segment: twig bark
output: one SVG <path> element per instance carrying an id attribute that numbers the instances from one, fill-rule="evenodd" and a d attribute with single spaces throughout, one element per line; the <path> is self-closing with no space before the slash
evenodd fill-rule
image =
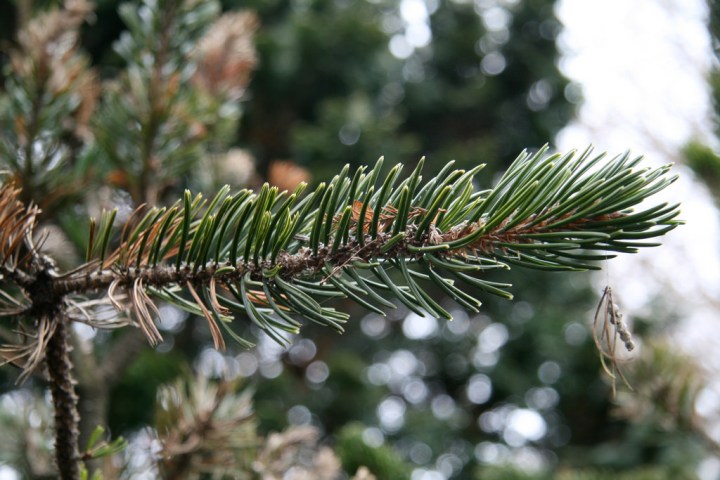
<path id="1" fill-rule="evenodd" d="M 48 341 L 46 353 L 46 362 L 50 379 L 50 386 L 55 414 L 55 452 L 60 480 L 76 480 L 80 478 L 80 455 L 78 447 L 79 435 L 79 429 L 78 398 L 76 394 L 72 374 L 73 367 L 70 358 L 70 348 L 68 326 L 60 311 L 55 318 L 56 326 L 53 334 Z"/>

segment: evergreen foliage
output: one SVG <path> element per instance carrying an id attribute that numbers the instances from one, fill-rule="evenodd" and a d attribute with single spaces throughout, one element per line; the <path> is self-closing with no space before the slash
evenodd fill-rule
<path id="1" fill-rule="evenodd" d="M 152 296 L 206 318 L 217 349 L 226 348 L 221 326 L 242 344 L 249 345 L 229 328 L 235 314 L 242 313 L 280 343 L 284 341 L 279 331 L 298 333 L 296 314 L 341 331 L 348 315 L 323 306 L 314 298 L 345 295 L 376 312 L 389 303 L 375 290 L 388 290 L 413 312 L 451 319 L 450 315 L 415 279 L 432 280 L 465 307 L 477 311 L 481 302 L 455 285 L 457 278 L 483 291 L 512 298 L 500 285 L 464 273 L 517 265 L 536 269 L 563 270 L 588 269 L 587 261 L 609 258 L 604 252 L 634 252 L 637 248 L 657 245 L 646 241 L 677 227 L 678 206 L 662 204 L 637 212 L 630 209 L 669 184 L 667 168 L 635 170 L 639 160 L 620 155 L 596 170 L 591 170 L 604 156 L 545 155 L 543 150 L 534 155 L 522 154 L 493 189 L 474 193 L 472 180 L 479 167 L 468 172 L 446 170 L 423 185 L 418 167 L 394 189 L 401 167 L 396 165 L 380 183 L 380 163 L 366 175 L 361 167 L 350 178 L 347 167 L 326 186 L 322 182 L 314 192 L 295 203 L 303 184 L 291 196 L 265 185 L 257 195 L 246 190 L 232 196 L 226 186 L 208 203 L 188 192 L 169 209 L 151 209 L 143 216 L 134 216 L 124 225 L 117 249 L 106 255 L 114 212 L 101 220 L 99 229 L 91 228 L 86 263 L 68 272 L 60 272 L 32 241 L 38 209 L 24 206 L 19 199 L 20 190 L 5 182 L 0 193 L 0 225 L 4 233 L 0 247 L 4 315 L 41 322 L 41 328 L 29 336 L 31 342 L 5 348 L 13 362 L 23 362 L 25 377 L 40 365 L 47 348 L 48 369 L 59 390 L 55 391 L 58 426 L 66 415 L 72 425 L 78 421 L 73 405 L 77 401 L 70 383 L 69 368 L 54 369 L 68 364 L 65 329 L 67 320 L 81 321 L 95 327 L 113 327 L 106 319 L 95 323 L 92 309 L 110 303 L 121 313 L 128 310 L 152 345 L 163 340 L 154 322 L 159 313 Z M 76 432 L 66 433 L 58 427 L 58 445 L 77 442 Z M 78 462 L 77 452 L 58 459 L 60 466 Z M 74 298 L 101 290 L 100 301 Z M 400 271 L 400 283 L 388 277 L 390 268 Z M 420 264 L 425 271 L 414 270 L 407 261 Z M 371 272 L 372 278 L 357 272 Z"/>
<path id="2" fill-rule="evenodd" d="M 24 209 L 17 198 L 19 190 L 6 183 L 1 193 L 7 214 L 1 223 L 8 239 L 2 247 L 2 275 L 29 293 L 50 270 L 57 278 L 41 280 L 53 300 L 101 289 L 107 292 L 105 299 L 120 312 L 129 311 L 152 345 L 163 340 L 155 324 L 159 311 L 150 297 L 156 297 L 207 319 L 216 349 L 226 348 L 221 326 L 231 335 L 232 315 L 243 314 L 281 344 L 285 342 L 280 332 L 298 333 L 299 325 L 294 314 L 341 331 L 348 315 L 320 305 L 316 298 L 346 296 L 373 311 L 392 306 L 377 290 L 389 292 L 415 313 L 449 319 L 453 318 L 421 285 L 419 280 L 430 280 L 468 309 L 477 312 L 482 302 L 456 286 L 457 279 L 487 293 L 512 298 L 505 286 L 468 273 L 517 266 L 554 271 L 590 269 L 590 261 L 611 258 L 613 252 L 635 252 L 638 248 L 658 245 L 647 241 L 677 227 L 678 206 L 662 204 L 636 212 L 632 208 L 672 182 L 665 167 L 658 169 L 635 169 L 641 158 L 617 157 L 593 171 L 604 155 L 544 155 L 544 149 L 533 155 L 522 153 L 493 189 L 474 192 L 472 179 L 481 166 L 467 172 L 448 169 L 422 184 L 420 166 L 394 187 L 401 171 L 398 164 L 380 179 L 381 161 L 366 174 L 361 166 L 351 177 L 347 167 L 327 184 L 321 183 L 313 193 L 298 200 L 303 184 L 292 195 L 265 184 L 258 194 L 245 190 L 233 195 L 226 186 L 209 202 L 188 192 L 170 208 L 152 208 L 144 215 L 132 216 L 123 228 L 117 249 L 106 253 L 112 234 L 113 211 L 100 221 L 100 228 L 91 228 L 86 263 L 65 274 L 36 265 L 40 254 L 31 243 L 20 241 L 32 236 L 37 210 Z M 91 308 L 103 306 L 94 299 L 87 304 L 69 299 L 68 317 L 102 329 L 114 326 L 106 319 L 96 324 Z M 5 305 L 11 315 L 34 309 L 32 294 L 13 297 L 7 287 Z M 401 275 L 393 281 L 387 272 L 396 269 Z"/>
<path id="3" fill-rule="evenodd" d="M 367 467 L 378 480 L 387 480 L 401 478 L 407 478 L 411 473 L 408 465 L 392 450 L 384 446 L 376 447 L 370 446 L 363 438 L 364 427 L 359 424 L 348 424 L 341 430 L 337 445 L 337 451 L 344 464 L 350 471 L 354 471 L 363 466 Z"/>

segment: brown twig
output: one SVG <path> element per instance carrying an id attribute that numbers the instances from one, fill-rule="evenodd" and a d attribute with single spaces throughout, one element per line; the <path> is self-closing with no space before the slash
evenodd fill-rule
<path id="1" fill-rule="evenodd" d="M 60 480 L 76 480 L 80 478 L 80 455 L 78 447 L 79 435 L 78 425 L 80 420 L 78 409 L 78 398 L 75 392 L 74 382 L 72 372 L 73 368 L 69 353 L 69 336 L 68 327 L 61 312 L 57 312 L 53 319 L 56 323 L 54 334 L 50 338 L 47 344 L 46 355 L 46 362 L 50 378 L 50 385 L 55 415 L 55 454 Z"/>

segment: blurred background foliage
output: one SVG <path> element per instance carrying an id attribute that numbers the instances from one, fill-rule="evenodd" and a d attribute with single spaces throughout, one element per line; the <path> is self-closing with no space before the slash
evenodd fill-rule
<path id="1" fill-rule="evenodd" d="M 720 201 L 720 156 L 715 148 L 699 140 L 695 140 L 688 143 L 685 147 L 685 158 L 687 163 L 708 186 L 716 201 Z M 720 138 L 720 70 L 715 62 L 715 68 L 710 72 L 708 80 L 714 108 L 712 112 L 713 132 L 716 138 Z M 709 29 L 716 61 L 720 59 L 720 6 L 717 2 L 709 1 Z"/>
<path id="2" fill-rule="evenodd" d="M 400 306 L 383 317 L 346 304 L 355 317 L 342 336 L 308 324 L 286 351 L 256 331 L 258 347 L 247 351 L 232 343 L 226 352 L 215 351 L 204 323 L 169 308 L 163 310 L 164 343 L 152 351 L 132 329 L 101 333 L 78 328 L 76 350 L 85 437 L 99 422 L 132 441 L 123 458 L 96 464 L 108 477 L 138 478 L 142 469 L 158 469 L 169 479 L 176 465 L 151 461 L 166 449 L 187 457 L 184 472 L 228 474 L 220 446 L 233 445 L 246 452 L 251 444 L 269 476 L 280 469 L 320 473 L 382 479 L 519 479 L 694 478 L 697 462 L 716 447 L 694 414 L 694 402 L 703 382 L 701 370 L 661 342 L 649 343 L 625 372 L 636 390 L 612 397 L 609 382 L 603 377 L 589 327 L 601 290 L 589 274 L 495 273 L 494 278 L 514 283 L 514 302 L 487 297 L 482 313 L 471 317 L 449 301 L 443 301 L 456 317 L 450 324 L 419 317 Z M 556 39 L 563 26 L 555 19 L 552 0 L 291 0 L 224 0 L 220 3 L 161 0 L 128 4 L 120 14 L 117 0 L 97 0 L 90 22 L 82 25 L 80 54 L 104 86 L 88 126 L 82 131 L 49 130 L 56 143 L 73 145 L 72 161 L 53 162 L 51 171 L 18 178 L 34 202 L 41 203 L 62 184 L 67 189 L 46 205 L 49 247 L 80 257 L 88 215 L 115 205 L 125 217 L 142 202 L 170 202 L 186 187 L 211 191 L 224 183 L 255 187 L 265 180 L 290 190 L 300 181 L 320 182 L 338 172 L 344 164 L 369 164 L 381 155 L 412 168 L 423 155 L 430 175 L 453 159 L 460 168 L 489 163 L 483 176 L 487 184 L 522 150 L 551 142 L 582 100 L 581 87 L 568 82 L 558 70 Z M 0 461 L 30 478 L 50 478 L 47 401 L 39 378 L 18 390 L 13 371 L 0 368 Z M 59 2 L 17 0 L 0 3 L 0 36 L 9 48 L 2 51 L 6 132 L 14 129 L 13 88 L 24 80 L 11 61 L 21 25 Z M 648 312 L 648 318 L 634 318 L 634 330 L 649 339 L 673 321 L 669 312 Z M 224 29 L 223 39 L 241 37 L 233 53 L 196 48 L 197 40 Z M 204 412 L 224 426 L 191 449 L 187 444 Z M 698 171 L 717 170 L 718 160 L 706 146 L 688 147 Z M 250 11 L 241 23 L 214 24 L 222 11 Z M 188 374 L 188 367 L 202 376 L 229 381 L 212 387 Z M 61 103 L 56 115 L 73 113 L 77 103 Z M 19 147 L 5 135 L 3 156 Z M 216 446 L 209 469 L 202 447 Z M 240 329 L 253 330 L 242 317 Z"/>

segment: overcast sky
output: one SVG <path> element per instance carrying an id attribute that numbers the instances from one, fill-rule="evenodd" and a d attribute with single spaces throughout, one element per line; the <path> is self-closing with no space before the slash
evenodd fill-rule
<path id="1" fill-rule="evenodd" d="M 681 163 L 680 148 L 693 137 L 711 141 L 709 90 L 704 78 L 713 63 L 710 41 L 706 27 L 707 5 L 701 0 L 560 0 L 556 11 L 566 28 L 559 41 L 563 56 L 561 67 L 565 74 L 580 84 L 585 98 L 577 119 L 557 136 L 557 144 L 561 149 L 580 148 L 592 143 L 597 149 L 617 153 L 629 149 L 635 154 L 645 155 L 650 164 Z M 636 257 L 610 265 L 611 280 L 630 292 L 625 300 L 637 309 L 669 286 L 695 307 L 706 301 L 716 302 L 720 286 L 720 272 L 718 215 L 704 186 L 695 180 L 692 172 L 679 165 L 675 170 L 682 178 L 662 195 L 664 201 L 683 203 L 682 218 L 688 223 L 669 234 L 664 240 L 667 246 L 647 250 Z M 639 271 L 646 275 L 634 275 Z"/>

